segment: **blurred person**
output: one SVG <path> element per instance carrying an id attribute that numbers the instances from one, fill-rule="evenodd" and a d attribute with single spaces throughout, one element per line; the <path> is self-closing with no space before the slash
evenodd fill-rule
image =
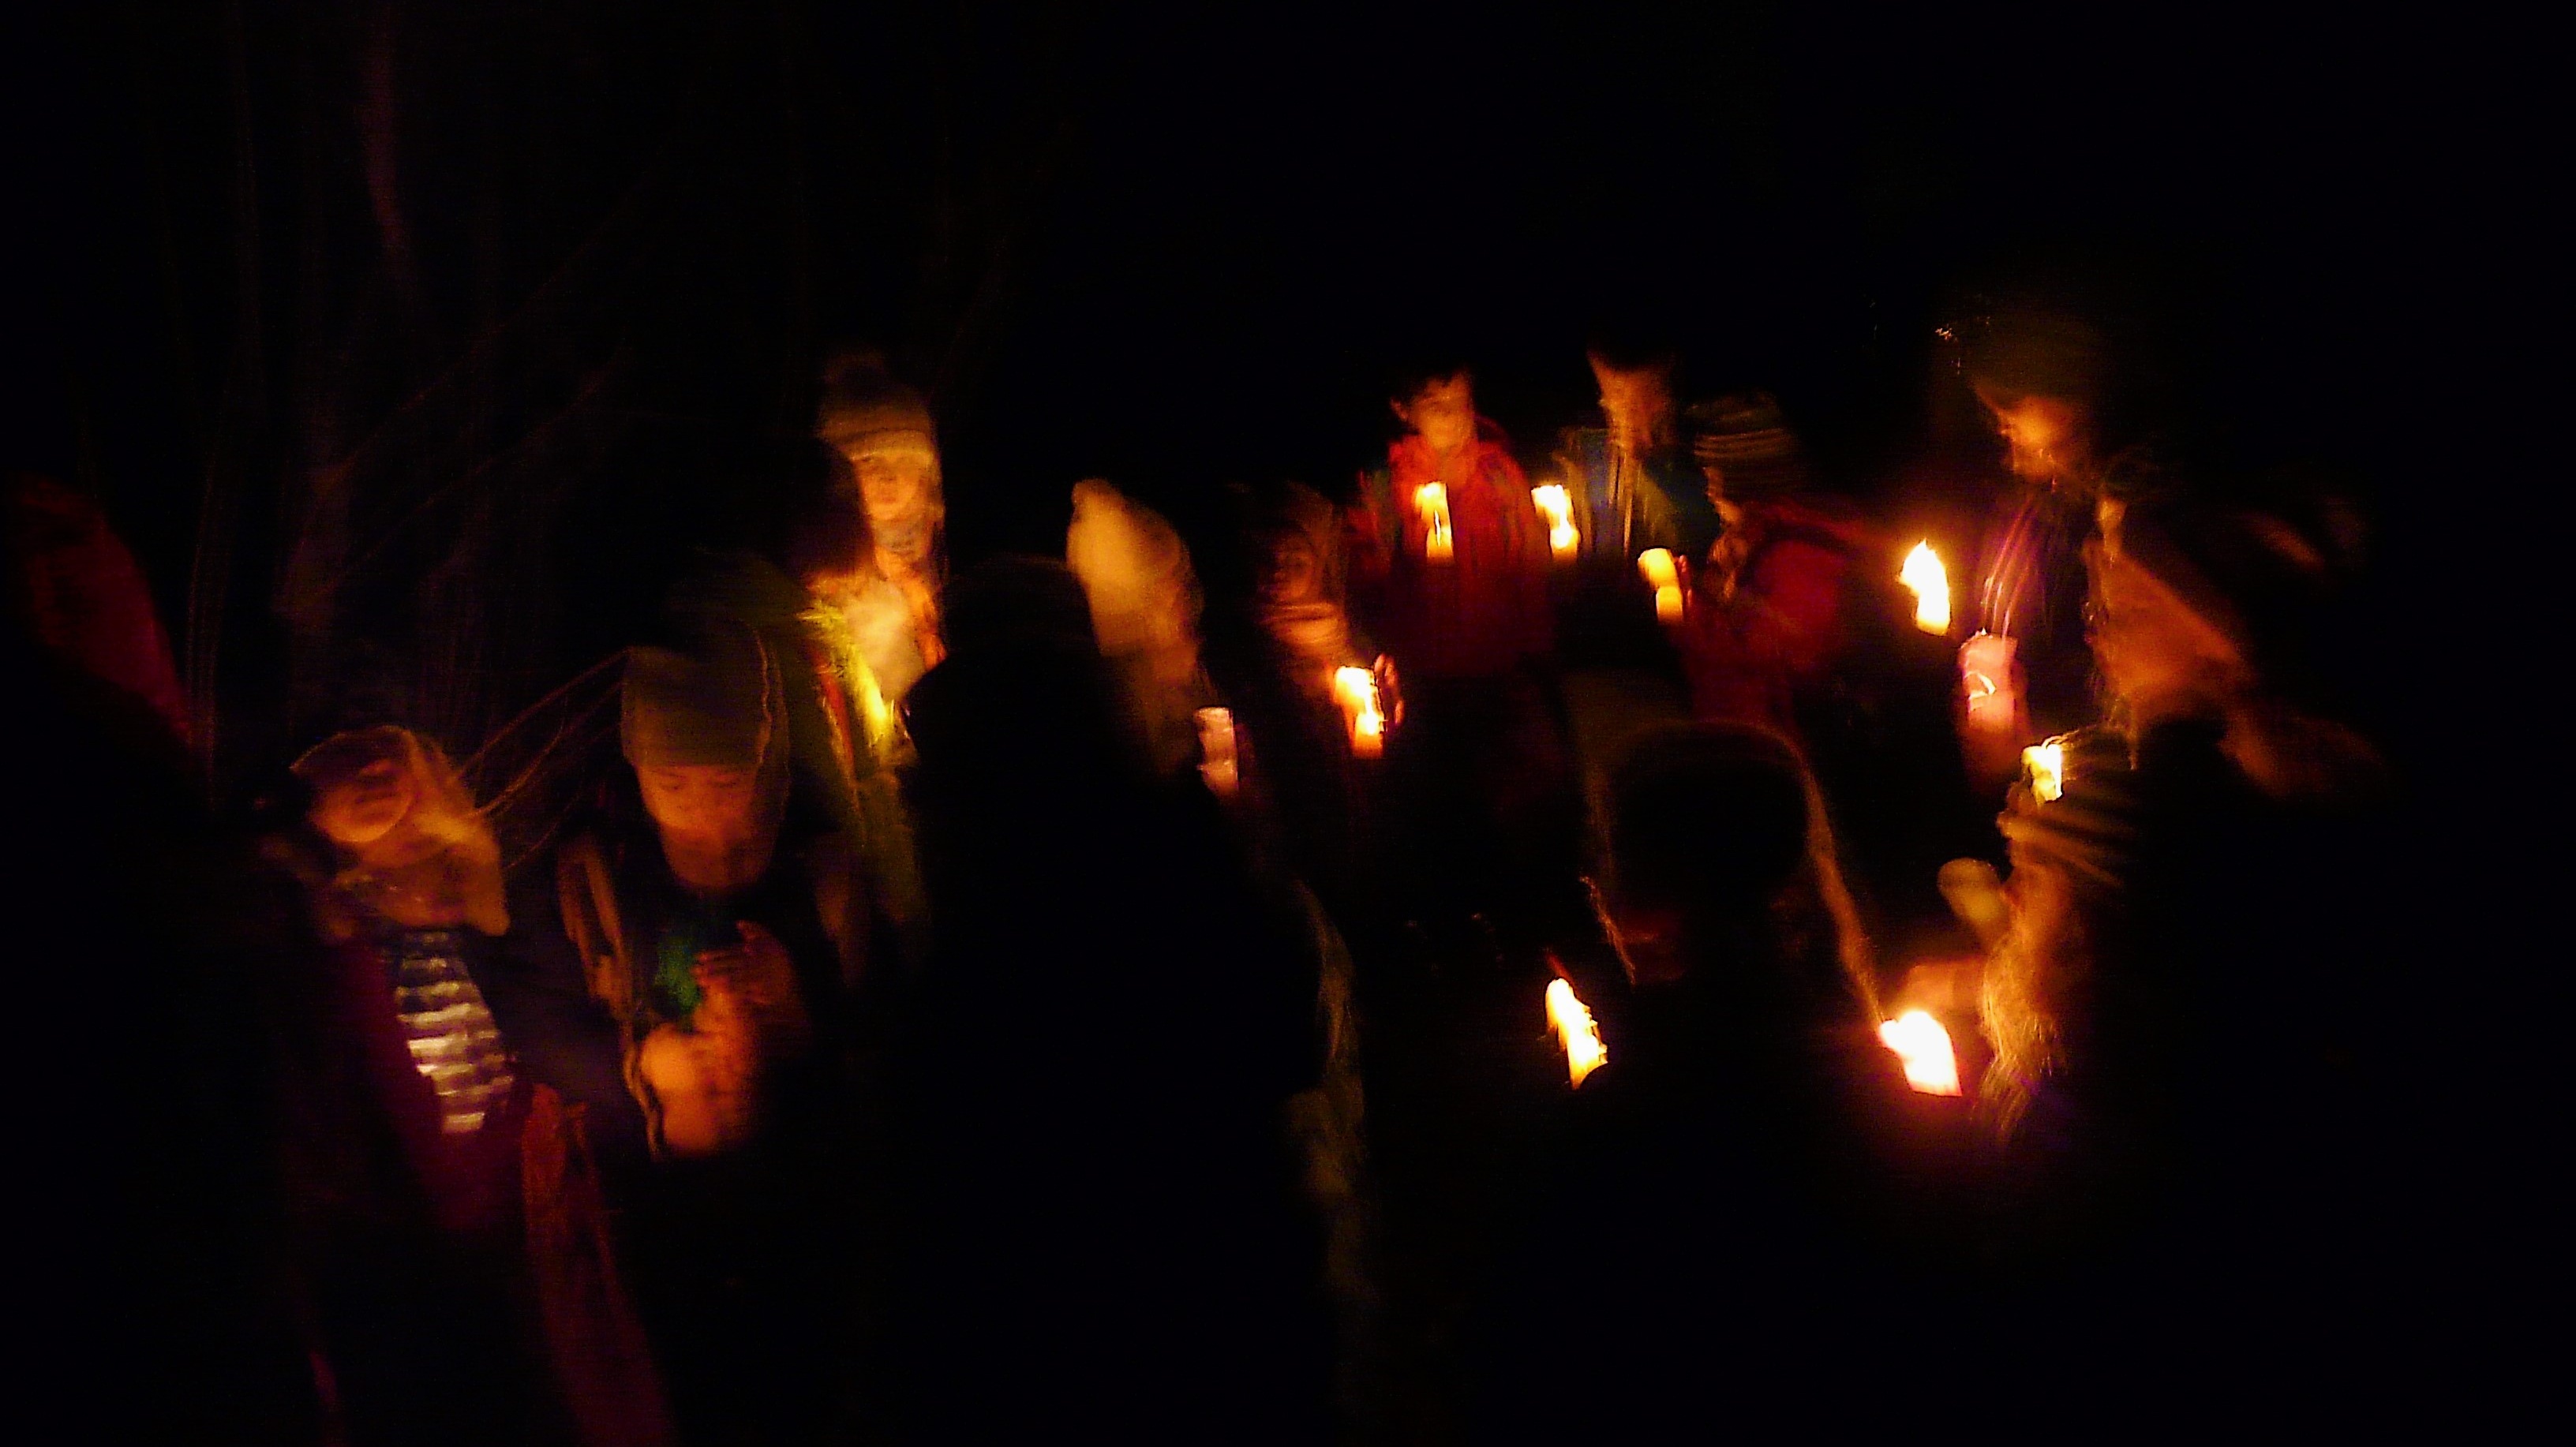
<path id="1" fill-rule="evenodd" d="M 1613 774 L 1601 910 L 1631 987 L 1624 997 L 1597 1001 L 1608 1058 L 1575 1089 L 1530 1201 L 1521 1250 L 1505 1262 L 1496 1294 L 1510 1306 L 1489 1356 L 1490 1435 L 1511 1440 L 1553 1438 L 1574 1429 L 1623 1431 L 1790 1411 L 1821 1424 L 1877 1404 L 1833 1343 L 1955 1297 L 1963 1106 L 1909 1090 L 1897 1060 L 1878 1040 L 1879 1008 L 1871 950 L 1844 886 L 1821 796 L 1793 746 L 1772 732 L 1739 723 L 1672 724 L 1640 736 Z M 1602 1384 L 1578 1395 L 1532 1393 L 1528 1382 L 1541 1371 L 1557 1382 Z"/>
<path id="2" fill-rule="evenodd" d="M 1174 774 L 1196 758 L 1198 750 L 1197 710 L 1216 701 L 1199 660 L 1199 621 L 1203 600 L 1186 544 L 1162 516 L 1095 478 L 1074 485 L 1065 560 L 1084 590 L 1098 642 L 1118 681 L 1130 723 L 1144 740 L 1152 767 L 1160 775 Z"/>
<path id="3" fill-rule="evenodd" d="M 24 766 L 10 793 L 10 820 L 23 845 L 0 876 L 0 903 L 11 919 L 21 1030 L 10 1047 L 13 1065 L 44 1100 L 19 1114 L 12 1142 L 15 1231 L 32 1249 L 13 1273 L 12 1304 L 34 1328 L 16 1358 L 21 1381 L 60 1389 L 42 1400 L 55 1431 L 94 1440 L 312 1443 L 407 1439 L 383 1433 L 358 1438 L 330 1367 L 339 1344 L 321 1331 L 303 1232 L 312 1204 L 285 1168 L 293 1133 L 280 1086 L 285 1044 L 316 1045 L 324 1034 L 296 1029 L 311 980 L 329 972 L 292 889 L 205 806 L 184 747 L 189 728 L 166 638 L 142 573 L 95 504 L 61 485 L 20 474 L 10 488 L 0 560 L 0 675 L 11 682 L 0 720 L 0 749 Z M 489 1417 L 433 1405 L 414 1417 L 481 1426 Z"/>
<path id="4" fill-rule="evenodd" d="M 800 1442 L 847 1426 L 860 1384 L 853 1355 L 869 1303 L 852 1283 L 863 1226 L 852 1193 L 853 1153 L 863 1145 L 848 1070 L 866 922 L 847 836 L 787 812 L 790 746 L 783 671 L 760 634 L 738 623 L 711 622 L 685 651 L 638 645 L 626 655 L 620 737 L 642 814 L 610 813 L 557 851 L 553 898 L 561 929 L 543 937 L 553 974 L 576 974 L 617 1023 L 625 1082 L 642 1116 L 652 1162 L 629 1177 L 625 1193 L 645 1321 L 663 1358 L 682 1432 L 693 1442 Z"/>
<path id="5" fill-rule="evenodd" d="M 950 656 L 916 687 L 909 706 L 921 763 L 912 781 L 935 939 L 917 1028 L 905 1036 L 905 1182 L 912 1194 L 907 1305 L 911 1431 L 942 1438 L 1110 1432 L 1152 1440 L 1310 1440 L 1321 1433 L 1327 1376 L 1314 1229 L 1303 1217 L 1281 1111 L 1316 1076 L 1316 981 L 1299 945 L 1304 926 L 1264 899 L 1210 797 L 1194 777 L 1159 775 L 1123 713 L 1080 580 L 1059 562 L 1006 556 L 961 577 L 950 598 Z"/>
<path id="6" fill-rule="evenodd" d="M 52 479 L 20 472 L 11 476 L 0 515 L 0 545 L 7 549 L 10 612 L 21 621 L 29 640 L 147 703 L 183 745 L 192 737 L 186 702 L 168 640 L 140 567 L 92 499 Z"/>
<path id="7" fill-rule="evenodd" d="M 1558 462 L 1578 491 L 1578 511 L 1584 521 L 1585 552 L 1605 554 L 1627 569 L 1646 548 L 1664 547 L 1685 558 L 1701 558 L 1718 539 L 1722 522 L 1705 497 L 1693 462 L 1674 385 L 1680 359 L 1668 348 L 1636 339 L 1598 338 L 1586 354 L 1599 391 L 1603 425 L 1570 431 L 1561 439 Z"/>
<path id="8" fill-rule="evenodd" d="M 1879 612 L 1853 595 L 1877 582 L 1853 578 L 1855 568 L 1874 569 L 1888 549 L 1853 507 L 1807 491 L 1808 470 L 1803 451 L 1768 394 L 1748 392 L 1692 408 L 1693 444 L 1707 499 L 1725 529 L 1691 579 L 1698 603 L 1683 626 L 1682 647 L 1696 717 L 1758 725 L 1811 745 L 1809 723 L 1831 723 L 1834 690 L 1857 687 L 1842 667 Z"/>
<path id="9" fill-rule="evenodd" d="M 888 702 L 899 702 L 915 680 L 942 657 L 939 595 L 945 580 L 944 493 L 934 421 L 925 399 L 890 375 L 881 358 L 867 352 L 844 352 L 827 364 L 816 434 L 846 460 L 864 511 L 868 544 L 860 563 L 871 583 L 866 592 L 888 591 L 884 601 L 869 597 L 866 610 L 874 622 L 858 630 L 864 654 Z"/>
<path id="10" fill-rule="evenodd" d="M 1358 504 L 1345 516 L 1362 618 L 1386 646 L 1400 675 L 1407 721 L 1389 740 L 1388 764 L 1403 820 L 1401 849 L 1432 924 L 1441 928 L 1478 916 L 1503 935 L 1506 950 L 1527 951 L 1545 927 L 1541 915 L 1551 891 L 1571 887 L 1572 803 L 1563 742 L 1550 697 L 1553 631 L 1548 590 L 1549 546 L 1526 481 L 1497 428 L 1476 413 L 1469 371 L 1444 362 L 1403 372 L 1390 408 L 1407 432 L 1390 445 L 1387 466 L 1363 478 Z"/>
<path id="11" fill-rule="evenodd" d="M 902 691 L 923 667 L 905 594 L 883 575 L 867 510 L 848 463 L 836 452 L 818 448 L 783 555 L 775 560 L 745 550 L 707 555 L 673 592 L 666 611 L 671 630 L 683 639 L 749 628 L 778 670 L 789 780 L 786 813 L 797 833 L 834 836 L 847 844 L 852 875 L 834 887 L 852 891 L 861 974 L 872 956 L 917 965 L 926 927 L 918 871 L 897 777 L 912 755 L 900 708 Z"/>
<path id="12" fill-rule="evenodd" d="M 421 1430 L 420 1393 L 475 1415 L 479 1435 L 525 1440 L 652 1441 L 668 1438 L 658 1382 L 616 1262 L 592 1161 L 594 1131 L 613 1152 L 628 1123 L 610 1022 L 586 1000 L 517 971 L 497 940 L 511 929 L 496 841 L 443 750 L 399 724 L 336 731 L 297 759 L 289 772 L 306 793 L 301 829 L 273 837 L 269 855 L 304 885 L 314 926 L 336 966 L 310 983 L 322 1018 L 296 1051 L 297 1179 L 318 1214 L 309 1227 L 325 1334 L 360 1437 Z"/>
<path id="13" fill-rule="evenodd" d="M 1981 1006 L 1995 1054 L 1983 1105 L 2004 1144 L 2009 1260 L 2052 1309 L 2134 1292 L 2139 1323 L 2220 1301 L 2239 1309 L 2211 1348 L 2286 1333 L 2329 1357 L 2370 1331 L 2394 1278 L 2357 1285 L 2388 1231 L 2386 1186 L 2405 1149 L 2390 1062 L 2403 1055 L 2390 988 L 2408 947 L 2384 769 L 2368 742 L 2333 719 L 2313 649 L 2357 557 L 2334 537 L 2333 508 L 2173 497 L 2103 505 L 2100 540 L 2087 550 L 2093 578 L 2089 634 L 2113 704 L 2112 724 L 2065 738 L 2054 791 L 2017 786 L 2001 822 L 2013 863 L 2006 930 L 1985 970 Z M 2149 1328 L 2106 1314 L 2083 1320 L 2124 1339 Z"/>
<path id="14" fill-rule="evenodd" d="M 2134 489 L 2156 469 L 2146 413 L 2153 407 L 2142 359 L 2128 354 L 2097 321 L 2059 307 L 2012 302 L 1961 320 L 1946 331 L 1957 347 L 1959 367 L 2003 446 L 2005 467 L 2017 484 L 1999 499 L 1978 552 L 1971 617 L 1978 634 L 1962 646 L 1962 671 L 1975 671 L 2011 701 L 1985 710 L 1994 727 L 1966 729 L 1963 738 L 1979 781 L 1999 786 L 2013 773 L 2021 747 L 2092 722 L 2097 715 L 2093 668 L 2081 631 L 2086 579 L 2081 552 L 2093 530 L 2095 505 L 2108 491 Z"/>
<path id="15" fill-rule="evenodd" d="M 1406 431 L 1389 448 L 1387 465 L 1363 476 L 1358 503 L 1348 517 L 1355 577 L 1362 583 L 1378 630 L 1409 676 L 1429 680 L 1502 678 L 1547 655 L 1553 639 L 1546 594 L 1550 550 L 1527 483 L 1499 428 L 1476 413 L 1470 371 L 1443 362 L 1404 372 L 1388 407 Z M 1442 489 L 1438 523 L 1424 489 Z"/>

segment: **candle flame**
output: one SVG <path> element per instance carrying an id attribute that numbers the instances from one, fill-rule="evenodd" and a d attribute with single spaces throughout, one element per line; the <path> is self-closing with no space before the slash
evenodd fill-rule
<path id="1" fill-rule="evenodd" d="M 1906 556 L 1898 580 L 1915 593 L 1916 599 L 1915 626 L 1928 633 L 1947 634 L 1951 624 L 1951 596 L 1944 566 L 1926 539 Z"/>
<path id="2" fill-rule="evenodd" d="M 1947 1031 L 1928 1011 L 1912 1010 L 1882 1024 L 1879 1031 L 1881 1042 L 1899 1057 L 1908 1085 L 1917 1092 L 1945 1096 L 1962 1095 L 1954 1051 Z"/>
<path id="3" fill-rule="evenodd" d="M 2042 803 L 2057 800 L 2062 795 L 2064 779 L 2063 736 L 2024 749 L 2022 755 L 2033 795 Z"/>
<path id="4" fill-rule="evenodd" d="M 1444 483 L 1435 481 L 1423 484 L 1415 491 L 1414 504 L 1425 526 L 1425 558 L 1434 561 L 1447 561 L 1454 555 L 1454 539 Z"/>
<path id="5" fill-rule="evenodd" d="M 1678 583 L 1678 572 L 1674 557 L 1670 550 L 1658 547 L 1648 549 L 1640 554 L 1637 561 L 1641 574 L 1649 587 L 1659 590 L 1676 587 Z"/>
<path id="6" fill-rule="evenodd" d="M 1588 1075 L 1606 1061 L 1606 1050 L 1601 1041 L 1591 1012 L 1579 999 L 1568 982 L 1561 978 L 1551 981 L 1546 991 L 1545 1003 L 1551 1029 L 1563 1043 L 1571 1085 L 1580 1086 Z"/>
<path id="7" fill-rule="evenodd" d="M 1386 721 L 1374 672 L 1366 667 L 1346 666 L 1336 670 L 1333 682 L 1334 696 L 1344 712 L 1354 755 L 1363 758 L 1375 758 L 1383 755 Z"/>
<path id="8" fill-rule="evenodd" d="M 1551 555 L 1559 561 L 1574 558 L 1581 536 L 1572 519 L 1572 502 L 1567 488 L 1559 484 L 1546 484 L 1532 488 L 1533 503 L 1548 523 Z"/>

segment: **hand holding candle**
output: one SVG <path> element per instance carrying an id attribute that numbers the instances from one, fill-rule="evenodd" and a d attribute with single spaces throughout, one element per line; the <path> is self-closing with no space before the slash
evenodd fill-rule
<path id="1" fill-rule="evenodd" d="M 1567 488 L 1559 484 L 1545 484 L 1532 489 L 1533 503 L 1548 526 L 1552 558 L 1560 563 L 1575 558 L 1581 535 L 1572 520 L 1572 502 Z"/>
<path id="2" fill-rule="evenodd" d="M 1640 573 L 1653 591 L 1658 621 L 1668 626 L 1678 625 L 1684 620 L 1685 606 L 1678 562 L 1668 549 L 1658 547 L 1645 550 L 1638 558 Z"/>
<path id="3" fill-rule="evenodd" d="M 2014 641 L 2008 637 L 1981 632 L 1971 637 L 1962 647 L 1959 657 L 1968 724 L 1978 733 L 2009 734 L 2017 729 L 2020 710 L 2019 688 L 2015 676 Z"/>
<path id="4" fill-rule="evenodd" d="M 1424 484 L 1415 491 L 1414 504 L 1425 528 L 1425 559 L 1432 562 L 1446 562 L 1452 559 L 1454 552 L 1454 540 L 1445 484 L 1436 481 Z"/>
<path id="5" fill-rule="evenodd" d="M 1334 695 L 1344 714 L 1354 756 L 1365 759 L 1382 757 L 1385 744 L 1386 719 L 1375 674 L 1370 668 L 1346 666 L 1336 670 L 1333 688 Z"/>

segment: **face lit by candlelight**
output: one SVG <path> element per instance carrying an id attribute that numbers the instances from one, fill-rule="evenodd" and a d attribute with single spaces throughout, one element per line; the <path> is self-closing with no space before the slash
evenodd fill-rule
<path id="1" fill-rule="evenodd" d="M 2007 466 L 2016 476 L 2034 484 L 2053 485 L 2082 474 L 2090 462 L 2089 418 L 2083 405 L 2061 398 L 2035 394 L 2014 396 L 1981 386 L 1977 391 L 2007 449 Z"/>
<path id="2" fill-rule="evenodd" d="M 757 838 L 764 830 L 758 774 L 755 769 L 721 765 L 666 765 L 637 768 L 638 781 L 647 811 L 664 833 L 711 844 L 737 846 Z"/>
<path id="3" fill-rule="evenodd" d="M 1407 399 L 1389 403 L 1397 417 L 1429 446 L 1435 455 L 1446 456 L 1461 451 L 1475 439 L 1476 414 L 1469 375 L 1463 372 L 1447 378 L 1429 382 Z"/>
<path id="4" fill-rule="evenodd" d="M 354 850 L 379 842 L 410 814 L 418 798 L 418 784 L 403 760 L 393 757 L 375 759 L 321 792 L 308 812 L 313 825 L 336 844 Z"/>
<path id="5" fill-rule="evenodd" d="M 1623 370 L 1595 354 L 1590 359 L 1599 389 L 1599 399 L 1614 449 L 1622 456 L 1633 458 L 1649 456 L 1670 445 L 1676 434 L 1676 405 L 1671 386 L 1671 368 L 1661 363 Z"/>
<path id="6" fill-rule="evenodd" d="M 1261 591 L 1265 602 L 1275 605 L 1301 602 L 1321 592 L 1322 567 L 1310 542 L 1302 534 L 1282 537 L 1273 544 L 1261 583 Z"/>
<path id="7" fill-rule="evenodd" d="M 937 460 L 928 438 L 908 432 L 871 436 L 845 453 L 856 475 L 870 523 L 882 527 L 900 524 L 918 515 L 925 504 L 929 481 Z"/>

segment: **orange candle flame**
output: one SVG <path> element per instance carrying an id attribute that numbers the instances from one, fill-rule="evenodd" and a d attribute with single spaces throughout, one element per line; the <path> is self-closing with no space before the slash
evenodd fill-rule
<path id="1" fill-rule="evenodd" d="M 1579 999 L 1568 982 L 1561 978 L 1551 981 L 1546 991 L 1545 1003 L 1551 1029 L 1563 1044 L 1571 1084 L 1579 1087 L 1590 1073 L 1606 1061 L 1606 1050 L 1601 1041 L 1591 1012 Z"/>
<path id="2" fill-rule="evenodd" d="M 1905 558 L 1898 580 L 1916 596 L 1915 625 L 1924 632 L 1946 635 L 1951 625 L 1951 596 L 1944 566 L 1926 539 L 1915 547 Z"/>
<path id="3" fill-rule="evenodd" d="M 1431 561 L 1447 561 L 1453 557 L 1454 541 L 1445 485 L 1436 481 L 1421 485 L 1415 493 L 1414 502 L 1425 528 L 1425 558 Z"/>
<path id="4" fill-rule="evenodd" d="M 1532 488 L 1533 503 L 1548 525 L 1552 557 L 1558 561 L 1570 560 L 1575 556 L 1581 536 L 1572 519 L 1572 502 L 1567 488 L 1559 484 L 1546 484 Z"/>
<path id="5" fill-rule="evenodd" d="M 2024 749 L 2022 757 L 2034 798 L 2044 803 L 2061 798 L 2065 778 L 2063 740 L 2061 736 Z"/>
<path id="6" fill-rule="evenodd" d="M 1912 1010 L 1882 1024 L 1879 1033 L 1882 1043 L 1899 1057 L 1908 1085 L 1917 1092 L 1945 1096 L 1958 1096 L 1962 1094 L 1953 1047 L 1946 1029 L 1928 1011 Z"/>
<path id="7" fill-rule="evenodd" d="M 1346 665 L 1336 670 L 1333 685 L 1334 696 L 1344 712 L 1354 755 L 1361 758 L 1375 758 L 1383 756 L 1386 724 L 1376 678 L 1371 669 Z"/>
<path id="8" fill-rule="evenodd" d="M 1678 586 L 1678 571 L 1674 556 L 1669 549 L 1659 547 L 1646 550 L 1639 555 L 1638 564 L 1641 574 L 1649 587 L 1659 590 Z"/>

